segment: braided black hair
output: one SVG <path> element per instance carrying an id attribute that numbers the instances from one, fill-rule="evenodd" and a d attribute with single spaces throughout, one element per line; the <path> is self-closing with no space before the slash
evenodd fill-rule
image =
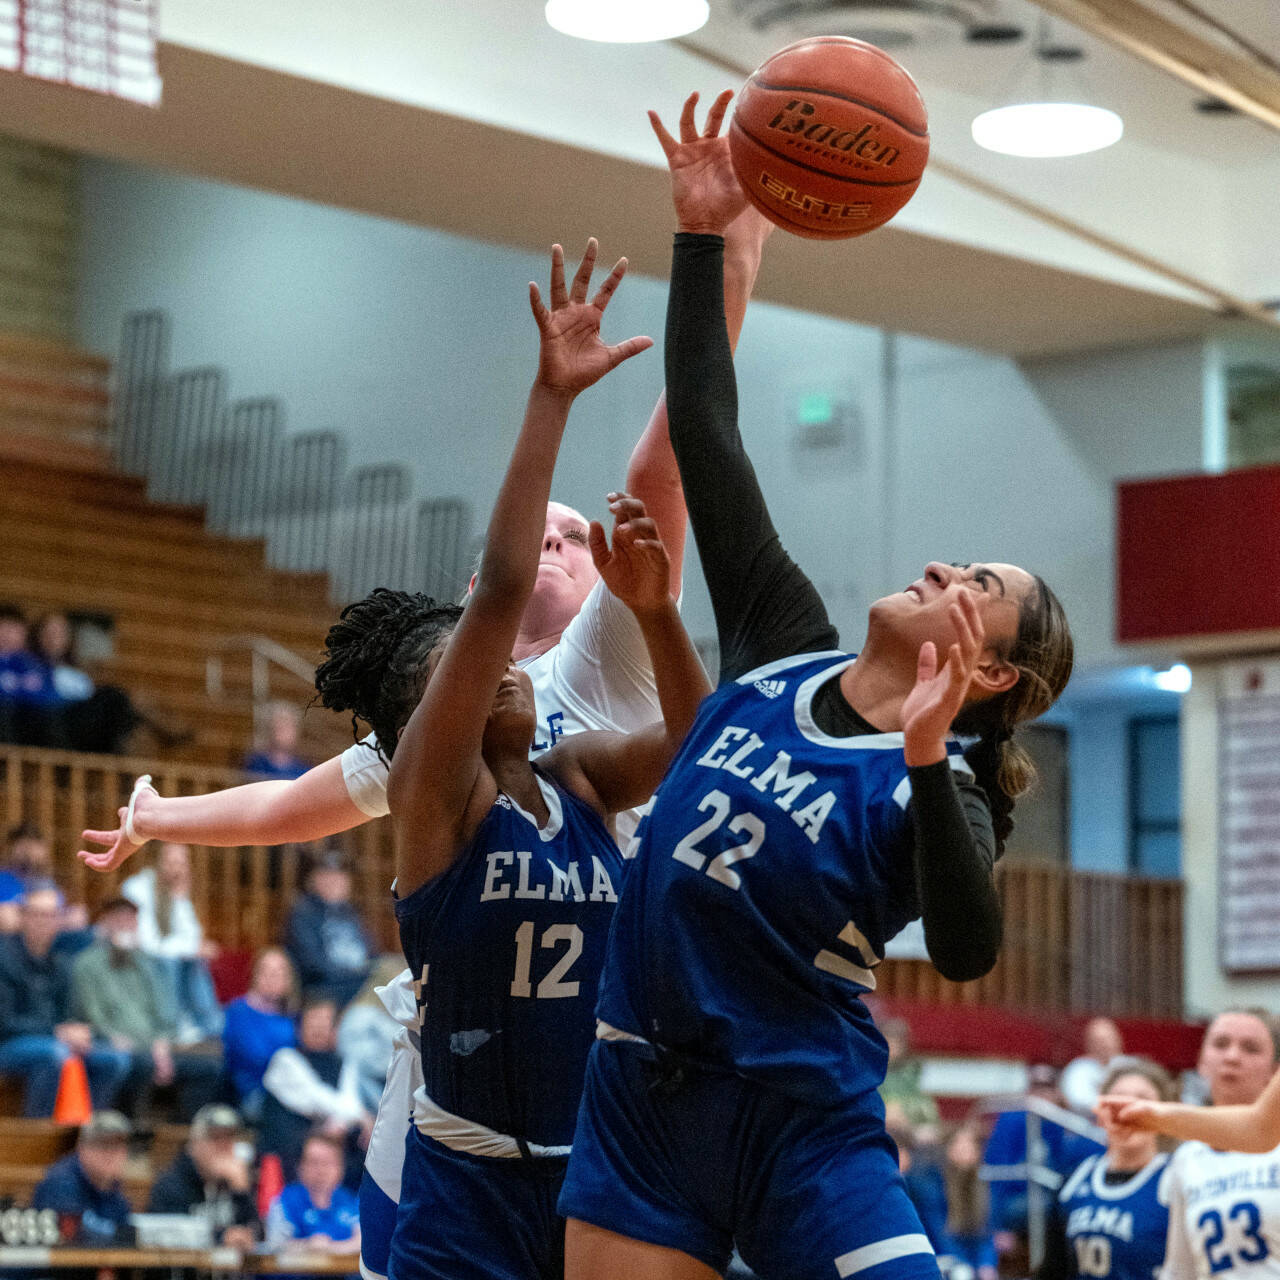
<path id="1" fill-rule="evenodd" d="M 1019 672 L 1019 680 L 1005 692 L 965 707 L 952 725 L 955 732 L 963 736 L 974 735 L 979 739 L 965 751 L 965 758 L 990 802 L 998 857 L 1013 830 L 1013 811 L 1016 799 L 1033 785 L 1037 773 L 1031 758 L 1014 738 L 1014 727 L 1043 713 L 1055 702 L 1070 678 L 1073 662 L 1073 642 L 1065 612 L 1057 597 L 1040 577 L 1033 575 L 1034 591 L 1022 604 L 1017 633 L 1011 650 L 1004 660 Z"/>
<path id="2" fill-rule="evenodd" d="M 351 712 L 354 736 L 361 737 L 357 721 L 365 721 L 375 732 L 380 753 L 389 761 L 396 748 L 400 734 L 421 697 L 425 682 L 427 656 L 452 631 L 462 613 L 462 607 L 424 595 L 379 587 L 362 600 L 346 606 L 325 637 L 326 657 L 316 669 L 315 684 L 319 701 L 328 709 Z"/>

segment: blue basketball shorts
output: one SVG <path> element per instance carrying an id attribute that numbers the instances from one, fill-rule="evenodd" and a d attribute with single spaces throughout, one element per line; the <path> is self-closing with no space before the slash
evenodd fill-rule
<path id="1" fill-rule="evenodd" d="M 565 1158 L 494 1159 L 454 1151 L 412 1129 L 407 1142 L 401 1190 L 387 1273 L 388 1280 L 562 1280 L 564 1261 L 564 1223 L 556 1207 L 566 1165 Z"/>
<path id="2" fill-rule="evenodd" d="M 592 1050 L 572 1153 L 559 1204 L 561 1214 L 642 1241 L 681 1250 L 723 1273 L 735 1243 L 744 1262 L 764 1280 L 938 1280 L 939 1272 L 932 1249 L 898 1172 L 896 1148 L 885 1131 L 878 1096 L 854 1112 L 816 1109 L 739 1076 L 655 1061 L 649 1046 L 597 1041 Z"/>

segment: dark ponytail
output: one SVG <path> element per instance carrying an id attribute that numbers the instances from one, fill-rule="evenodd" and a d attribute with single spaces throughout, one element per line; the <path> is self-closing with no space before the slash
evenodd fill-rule
<path id="1" fill-rule="evenodd" d="M 351 712 L 354 736 L 361 737 L 357 721 L 368 723 L 378 738 L 379 751 L 389 761 L 398 742 L 399 735 L 419 701 L 425 682 L 427 656 L 452 631 L 463 611 L 459 605 L 439 602 L 424 594 L 377 588 L 369 596 L 344 608 L 338 621 L 330 628 L 325 641 L 326 658 L 316 669 L 315 685 L 320 703 L 331 710 Z"/>
<path id="2" fill-rule="evenodd" d="M 1013 737 L 1017 724 L 1032 720 L 1051 707 L 1068 682 L 1073 664 L 1073 640 L 1061 602 L 1040 577 L 1033 575 L 1034 591 L 1023 603 L 1013 649 L 1002 659 L 1018 671 L 1018 681 L 1003 693 L 965 707 L 952 726 L 962 736 L 974 735 L 979 740 L 965 751 L 965 758 L 990 803 L 999 857 L 1012 831 L 1015 800 L 1032 786 L 1037 774 L 1030 756 Z"/>

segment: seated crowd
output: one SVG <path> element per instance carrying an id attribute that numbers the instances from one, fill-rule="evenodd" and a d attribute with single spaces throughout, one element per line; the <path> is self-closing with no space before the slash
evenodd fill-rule
<path id="1" fill-rule="evenodd" d="M 317 856 L 281 933 L 282 943 L 255 956 L 247 991 L 221 1005 L 209 967 L 219 949 L 206 938 L 192 902 L 190 852 L 180 844 L 159 844 L 146 867 L 122 881 L 119 894 L 98 906 L 90 923 L 53 881 L 49 842 L 27 825 L 10 832 L 0 879 L 0 1073 L 21 1089 L 24 1116 L 59 1118 L 60 1089 L 67 1089 L 67 1063 L 83 1064 L 92 1111 L 73 1152 L 52 1166 L 33 1194 L 32 1208 L 56 1210 L 63 1238 L 93 1243 L 127 1243 L 129 1207 L 120 1187 L 128 1152 L 156 1125 L 173 1121 L 191 1126 L 185 1147 L 168 1169 L 156 1169 L 147 1204 L 152 1213 L 196 1214 L 212 1224 L 211 1243 L 245 1247 L 265 1240 L 276 1246 L 307 1237 L 309 1247 L 346 1255 L 359 1248 L 355 1193 L 397 1026 L 373 992 L 403 964 L 396 956 L 377 963 L 368 933 L 351 901 L 351 879 L 336 852 Z"/>

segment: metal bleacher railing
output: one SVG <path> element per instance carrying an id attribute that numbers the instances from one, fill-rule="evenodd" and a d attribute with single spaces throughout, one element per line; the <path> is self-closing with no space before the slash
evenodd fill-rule
<path id="1" fill-rule="evenodd" d="M 271 397 L 228 402 L 227 373 L 213 365 L 170 372 L 170 322 L 166 312 L 151 310 L 126 317 L 114 391 L 111 440 L 115 460 L 122 469 L 147 479 L 149 496 L 159 501 L 204 505 L 209 529 L 228 536 L 265 539 L 268 563 L 283 570 L 329 573 L 335 604 L 354 599 L 381 585 L 455 598 L 464 588 L 468 571 L 470 508 L 458 497 L 428 498 L 413 505 L 411 472 L 406 466 L 390 463 L 348 468 L 345 440 L 330 430 L 285 434 L 282 405 Z"/>

